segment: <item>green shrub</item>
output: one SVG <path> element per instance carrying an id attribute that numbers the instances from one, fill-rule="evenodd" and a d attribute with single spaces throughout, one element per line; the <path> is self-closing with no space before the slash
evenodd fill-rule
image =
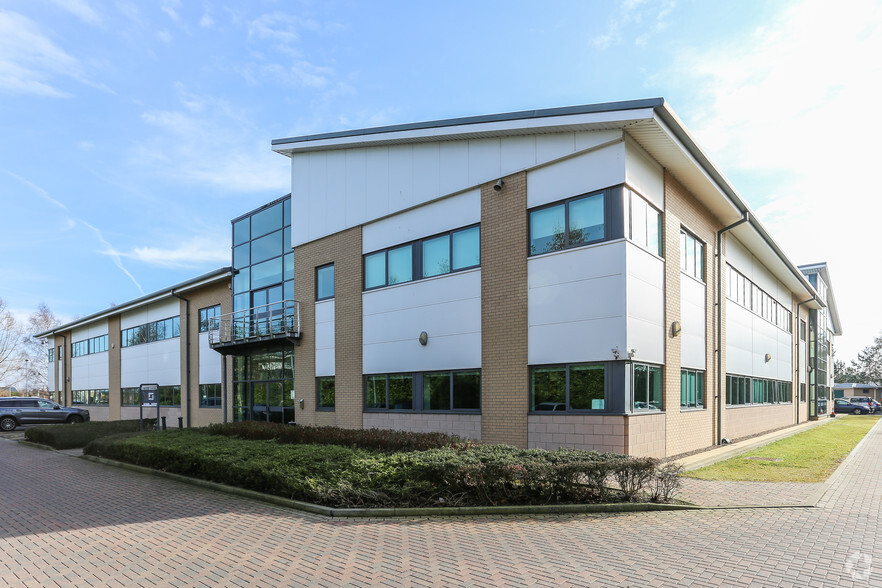
<path id="1" fill-rule="evenodd" d="M 621 455 L 571 450 L 522 450 L 503 445 L 486 445 L 443 447 L 420 451 L 390 452 L 351 446 L 280 443 L 274 439 L 249 440 L 209 434 L 206 430 L 190 429 L 100 438 L 85 446 L 85 453 L 331 507 L 404 507 L 507 505 L 588 503 L 636 499 L 641 493 L 654 500 L 669 500 L 675 489 L 671 482 L 676 472 L 666 470 L 661 476 L 656 459 L 631 459 Z M 608 481 L 615 481 L 620 489 L 610 488 Z"/>
<path id="2" fill-rule="evenodd" d="M 83 423 L 69 424 L 57 424 L 32 427 L 25 430 L 25 438 L 32 442 L 50 446 L 56 449 L 70 449 L 83 447 L 95 439 L 116 434 L 139 431 L 139 420 L 108 421 L 91 421 Z M 143 419 L 143 430 L 152 430 L 155 425 L 156 419 Z"/>
<path id="3" fill-rule="evenodd" d="M 209 425 L 208 429 L 211 434 L 253 440 L 275 440 L 280 443 L 293 444 L 316 444 L 349 446 L 387 451 L 416 451 L 442 447 L 453 447 L 464 448 L 474 446 L 476 442 L 455 436 L 442 433 L 424 433 L 378 429 L 344 429 L 339 427 L 298 425 L 294 426 L 278 423 L 245 421 L 239 422 Z"/>

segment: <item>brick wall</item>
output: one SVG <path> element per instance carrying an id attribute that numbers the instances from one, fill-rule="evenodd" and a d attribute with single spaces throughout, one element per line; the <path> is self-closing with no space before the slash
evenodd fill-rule
<path id="1" fill-rule="evenodd" d="M 200 408 L 199 377 L 200 346 L 199 319 L 199 310 L 219 304 L 221 308 L 221 314 L 232 312 L 232 293 L 230 287 L 231 281 L 227 279 L 181 295 L 190 300 L 189 310 L 190 314 L 189 328 L 190 346 L 189 350 L 190 360 L 189 388 L 190 410 L 190 423 L 186 423 L 186 409 L 184 397 L 186 390 L 186 339 L 181 336 L 181 386 L 182 398 L 181 415 L 174 416 L 185 416 L 184 426 L 202 427 L 212 423 L 219 423 L 223 421 L 223 411 L 221 407 Z M 228 393 L 226 403 L 228 407 L 232 406 L 232 359 L 227 361 L 226 388 Z M 181 326 L 182 332 L 187 329 L 185 313 L 187 305 L 181 300 Z M 229 421 L 230 415 L 229 408 L 227 414 Z M 216 355 L 217 351 L 208 351 Z M 219 372 L 218 381 L 222 377 Z M 176 419 L 173 426 L 177 426 Z"/>
<path id="2" fill-rule="evenodd" d="M 563 447 L 592 451 L 621 453 L 626 453 L 628 445 L 626 417 L 617 415 L 586 415 L 572 414 L 542 415 L 532 414 L 527 417 L 527 422 L 529 437 L 529 447 L 550 450 L 554 450 Z"/>
<path id="3" fill-rule="evenodd" d="M 373 428 L 420 432 L 442 432 L 465 438 L 481 440 L 481 415 L 465 414 L 420 413 L 412 414 L 397 412 L 369 412 L 363 414 L 364 428 Z"/>
<path id="4" fill-rule="evenodd" d="M 527 419 L 529 400 L 529 382 L 527 336 L 527 195 L 526 172 L 505 177 L 502 191 L 493 190 L 494 181 L 481 186 L 481 232 L 482 408 L 481 437 L 483 441 L 493 443 L 506 443 L 525 448 L 528 442 Z"/>
<path id="5" fill-rule="evenodd" d="M 109 405 L 108 420 L 116 420 L 121 419 L 121 342 L 120 315 L 113 315 L 107 319 L 108 335 Z M 90 412 L 90 418 L 97 420 L 95 416 Z"/>
<path id="6" fill-rule="evenodd" d="M 667 451 L 666 447 L 667 415 L 656 413 L 655 414 L 635 415 L 625 417 L 625 428 L 627 439 L 627 454 L 635 456 L 645 456 L 661 458 L 672 454 Z M 679 380 L 678 382 L 678 398 L 679 396 Z"/>
<path id="7" fill-rule="evenodd" d="M 716 399 L 717 382 L 715 360 L 716 315 L 714 301 L 716 293 L 716 278 L 715 247 L 716 231 L 722 227 L 708 210 L 693 197 L 667 170 L 664 177 L 665 190 L 664 245 L 666 292 L 665 309 L 666 317 L 665 384 L 665 403 L 666 419 L 665 425 L 666 455 L 673 455 L 714 445 L 716 439 Z M 670 327 L 673 322 L 680 320 L 681 306 L 681 280 L 690 278 L 682 276 L 680 268 L 680 231 L 682 227 L 705 243 L 705 274 L 706 291 L 705 302 L 706 324 L 705 332 L 706 352 L 705 379 L 705 410 L 680 411 L 680 385 L 681 351 L 680 338 L 672 336 Z"/>
<path id="8" fill-rule="evenodd" d="M 297 408 L 297 421 L 301 423 L 356 428 L 363 428 L 362 329 L 362 230 L 360 226 L 299 246 L 295 248 L 295 297 L 301 304 L 301 343 L 295 350 L 295 391 L 297 398 L 304 400 L 304 409 Z M 315 268 L 334 262 L 335 304 L 335 379 L 336 405 L 334 411 L 316 411 L 315 376 Z"/>

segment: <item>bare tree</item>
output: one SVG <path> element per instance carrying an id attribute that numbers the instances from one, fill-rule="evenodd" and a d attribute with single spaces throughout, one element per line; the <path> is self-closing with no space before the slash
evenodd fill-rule
<path id="1" fill-rule="evenodd" d="M 23 357 L 23 333 L 21 327 L 4 300 L 0 297 L 0 386 L 9 387 L 16 383 L 22 375 Z"/>
<path id="2" fill-rule="evenodd" d="M 29 360 L 26 364 L 28 372 L 26 380 L 31 389 L 35 389 L 41 393 L 45 393 L 48 389 L 48 349 L 45 345 L 44 340 L 35 338 L 36 334 L 48 331 L 58 326 L 61 322 L 44 302 L 40 302 L 36 310 L 28 319 L 28 324 L 25 342 L 25 348 Z"/>

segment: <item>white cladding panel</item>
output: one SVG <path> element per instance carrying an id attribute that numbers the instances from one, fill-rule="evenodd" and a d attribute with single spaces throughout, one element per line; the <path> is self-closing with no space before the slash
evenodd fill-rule
<path id="1" fill-rule="evenodd" d="M 640 147 L 631 141 L 626 141 L 625 145 L 626 157 L 626 181 L 631 187 L 656 206 L 660 210 L 664 210 L 664 175 L 663 168 Z"/>
<path id="2" fill-rule="evenodd" d="M 363 294 L 363 373 L 377 373 L 424 371 L 481 367 L 481 272 L 476 269 L 370 291 Z M 417 341 L 422 330 L 428 333 L 428 344 L 424 347 Z"/>
<path id="3" fill-rule="evenodd" d="M 108 334 L 108 327 L 106 319 L 101 319 L 99 321 L 73 329 L 71 333 L 71 343 L 73 343 L 92 338 Z"/>
<path id="4" fill-rule="evenodd" d="M 664 261 L 631 243 L 626 243 L 627 267 L 627 336 L 626 349 L 636 349 L 635 360 L 664 364 L 665 323 L 664 308 Z"/>
<path id="5" fill-rule="evenodd" d="M 728 263 L 759 287 L 787 308 L 791 309 L 791 292 L 781 283 L 736 239 L 730 235 L 727 239 L 726 250 L 726 259 Z"/>
<path id="6" fill-rule="evenodd" d="M 528 208 L 539 206 L 581 194 L 623 183 L 625 179 L 625 143 L 621 142 L 600 149 L 579 155 L 530 171 L 527 176 L 528 192 Z"/>
<path id="7" fill-rule="evenodd" d="M 199 384 L 214 384 L 222 382 L 222 367 L 221 354 L 210 348 L 208 333 L 204 332 L 199 334 L 198 338 L 199 352 L 199 362 Z"/>
<path id="8" fill-rule="evenodd" d="M 528 362 L 532 365 L 569 362 L 599 361 L 612 359 L 610 349 L 617 346 L 624 350 L 626 343 L 625 241 L 620 241 L 528 258 Z"/>
<path id="9" fill-rule="evenodd" d="M 791 346 L 791 335 L 732 301 L 727 299 L 726 320 L 726 372 L 731 373 L 787 381 L 793 381 L 793 370 Z M 765 357 L 767 353 L 770 357 L 768 363 Z"/>
<path id="10" fill-rule="evenodd" d="M 109 389 L 109 352 L 102 352 L 93 354 L 76 357 L 71 359 L 71 390 L 105 389 Z"/>
<path id="11" fill-rule="evenodd" d="M 680 273 L 681 325 L 681 363 L 683 367 L 703 370 L 707 370 L 706 349 L 706 285 L 699 281 L 684 274 Z"/>
<path id="12" fill-rule="evenodd" d="M 55 391 L 55 361 L 49 362 L 48 367 L 48 376 L 47 389 L 51 392 Z"/>
<path id="13" fill-rule="evenodd" d="M 330 300 L 315 302 L 315 376 L 335 376 L 335 300 Z"/>
<path id="14" fill-rule="evenodd" d="M 124 314 L 121 316 L 120 323 L 121 330 L 180 315 L 180 300 L 173 298 L 169 300 L 152 304 Z"/>
<path id="15" fill-rule="evenodd" d="M 155 383 L 161 385 L 181 385 L 181 347 L 179 338 L 132 346 L 121 349 L 121 387 L 136 387 L 144 383 Z"/>
<path id="16" fill-rule="evenodd" d="M 436 234 L 480 222 L 480 190 L 472 190 L 461 194 L 447 198 L 365 225 L 362 232 L 363 253 L 368 253 Z"/>
<path id="17" fill-rule="evenodd" d="M 426 203 L 452 193 L 468 190 L 506 175 L 535 167 L 622 136 L 619 130 L 506 137 L 419 144 L 366 147 L 292 154 L 292 245 L 298 245 Z M 586 187 L 578 193 L 623 182 L 624 172 L 620 170 L 617 181 Z M 617 165 L 623 169 L 623 160 Z"/>

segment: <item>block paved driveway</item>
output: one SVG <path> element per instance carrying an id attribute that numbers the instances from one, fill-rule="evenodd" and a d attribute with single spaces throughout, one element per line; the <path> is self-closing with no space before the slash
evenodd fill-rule
<path id="1" fill-rule="evenodd" d="M 882 497 L 882 428 L 876 426 L 840 469 L 817 508 L 761 508 L 596 515 L 342 520 L 310 515 L 172 481 L 118 469 L 0 439 L 3 470 L 0 479 L 0 585 L 29 586 L 741 586 L 882 586 L 882 544 L 879 525 Z"/>

